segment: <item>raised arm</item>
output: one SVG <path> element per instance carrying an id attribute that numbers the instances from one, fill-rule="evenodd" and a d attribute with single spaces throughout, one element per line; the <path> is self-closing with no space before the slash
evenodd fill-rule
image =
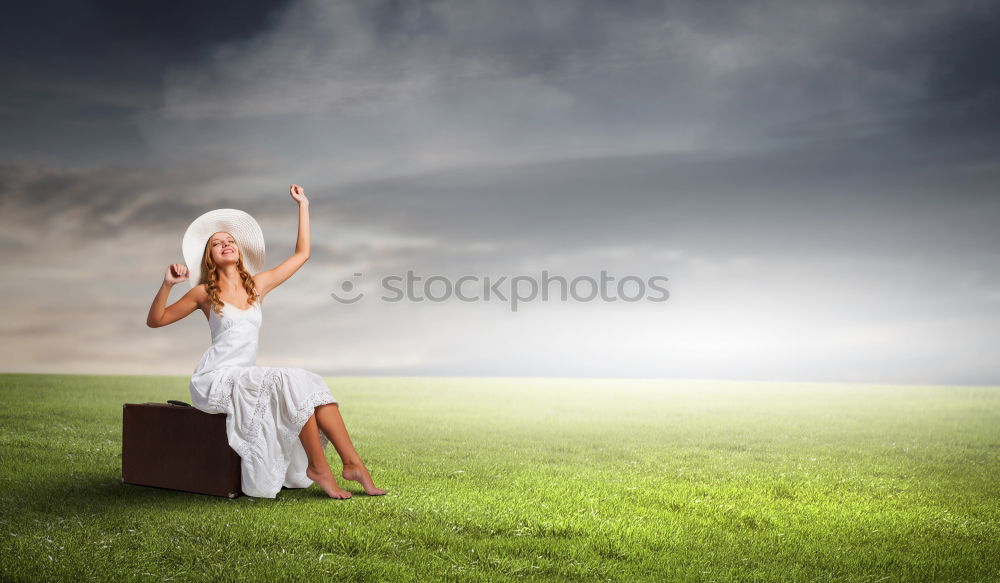
<path id="1" fill-rule="evenodd" d="M 309 258 L 311 245 L 309 215 L 309 202 L 300 186 L 293 184 L 290 188 L 290 195 L 298 204 L 298 235 L 294 253 L 275 268 L 254 274 L 254 281 L 258 291 L 262 296 L 285 281 L 299 269 Z"/>
<path id="2" fill-rule="evenodd" d="M 187 266 L 180 264 L 173 264 L 167 267 L 163 282 L 154 298 L 147 317 L 147 327 L 156 328 L 170 324 L 187 316 L 200 306 L 199 300 L 204 297 L 204 286 L 197 286 L 189 291 L 176 302 L 169 307 L 165 307 L 168 298 L 173 285 L 187 280 L 188 276 Z"/>

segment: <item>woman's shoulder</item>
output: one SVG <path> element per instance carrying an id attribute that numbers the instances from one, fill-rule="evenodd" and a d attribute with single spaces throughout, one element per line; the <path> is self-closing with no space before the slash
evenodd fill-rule
<path id="1" fill-rule="evenodd" d="M 188 293 L 197 303 L 200 309 L 205 310 L 210 303 L 209 295 L 208 293 L 206 284 L 202 283 L 193 287 Z"/>

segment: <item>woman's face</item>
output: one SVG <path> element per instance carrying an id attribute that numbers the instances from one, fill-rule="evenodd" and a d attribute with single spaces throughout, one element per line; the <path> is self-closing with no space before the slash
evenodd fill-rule
<path id="1" fill-rule="evenodd" d="M 212 235 L 209 241 L 210 253 L 212 258 L 216 265 L 220 267 L 231 263 L 235 265 L 239 259 L 239 250 L 232 235 L 225 232 L 220 232 Z"/>

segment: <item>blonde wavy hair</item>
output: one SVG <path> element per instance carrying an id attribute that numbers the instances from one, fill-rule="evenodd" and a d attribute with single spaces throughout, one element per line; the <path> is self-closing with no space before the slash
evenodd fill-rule
<path id="1" fill-rule="evenodd" d="M 211 253 L 211 236 L 206 243 L 201 262 L 201 271 L 199 284 L 205 284 L 213 309 L 220 318 L 223 316 L 222 311 L 223 303 L 220 297 L 220 290 L 218 282 L 218 270 Z M 240 276 L 243 287 L 248 295 L 248 303 L 252 307 L 259 298 L 251 275 L 244 266 L 243 259 L 242 247 L 239 247 L 239 255 L 237 265 L 237 270 Z"/>

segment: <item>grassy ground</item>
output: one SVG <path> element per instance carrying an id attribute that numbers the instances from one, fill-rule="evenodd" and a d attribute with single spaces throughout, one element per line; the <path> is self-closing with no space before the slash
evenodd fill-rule
<path id="1" fill-rule="evenodd" d="M 357 446 L 387 496 L 366 498 L 352 482 L 353 500 L 326 500 L 319 489 L 283 490 L 276 499 L 226 499 L 120 484 L 121 403 L 188 399 L 186 378 L 0 374 L 0 580 L 213 580 L 494 581 L 517 579 L 581 581 L 1000 581 L 1000 388 L 979 388 L 593 380 L 328 378 Z"/>

